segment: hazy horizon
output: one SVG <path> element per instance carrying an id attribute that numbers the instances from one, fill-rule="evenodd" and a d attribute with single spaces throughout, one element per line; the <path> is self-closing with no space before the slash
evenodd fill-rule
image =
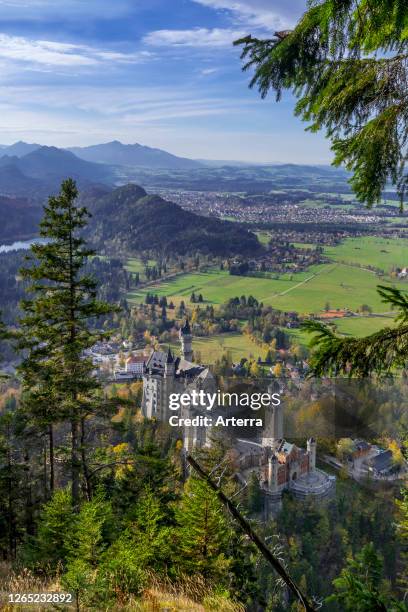
<path id="1" fill-rule="evenodd" d="M 262 160 L 255 162 L 248 159 L 231 159 L 209 158 L 197 158 L 186 156 L 182 156 L 194 161 L 214 164 L 228 163 L 242 165 L 248 164 L 249 165 L 287 165 L 289 164 L 298 165 L 330 167 L 331 165 L 330 161 L 321 163 L 305 162 L 287 162 L 279 160 Z M 115 139 L 113 141 L 97 142 L 90 143 L 89 145 L 74 145 L 66 147 L 56 144 L 51 144 L 44 142 L 29 142 L 23 139 L 15 140 L 9 143 L 1 142 L 0 145 L 0 150 L 19 144 L 33 145 L 37 145 L 40 147 L 54 147 L 67 150 L 78 148 L 84 148 L 88 147 L 112 144 L 114 142 L 118 142 L 123 145 L 131 146 L 135 145 L 139 145 L 143 147 L 154 148 L 175 155 L 174 152 L 156 147 L 149 147 L 148 144 L 140 142 L 126 142 Z"/>
<path id="2" fill-rule="evenodd" d="M 247 33 L 268 37 L 275 30 L 292 26 L 306 7 L 306 0 L 294 0 L 289 8 L 283 0 L 173 0 L 171 10 L 166 0 L 117 0 L 114 4 L 108 0 L 68 0 L 57 6 L 53 0 L 33 0 L 29 5 L 23 0 L 0 0 L 0 72 L 2 83 L 0 142 L 7 145 L 19 140 L 63 147 L 92 145 L 117 139 L 127 143 L 137 142 L 192 159 L 220 159 L 258 163 L 330 163 L 331 155 L 324 136 L 304 132 L 305 125 L 293 116 L 294 100 L 288 93 L 279 104 L 272 96 L 262 101 L 257 91 L 247 89 L 250 75 L 241 71 L 240 50 L 232 46 L 232 41 Z"/>

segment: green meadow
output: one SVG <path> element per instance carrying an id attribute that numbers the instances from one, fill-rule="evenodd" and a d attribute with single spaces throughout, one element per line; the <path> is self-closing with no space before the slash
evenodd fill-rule
<path id="1" fill-rule="evenodd" d="M 339 332 L 345 335 L 355 336 L 360 337 L 372 334 L 385 327 L 390 327 L 394 325 L 394 317 L 391 315 L 384 315 L 380 317 L 371 316 L 359 317 L 351 317 L 339 320 L 335 320 L 334 322 Z"/>
<path id="2" fill-rule="evenodd" d="M 139 273 L 141 281 L 145 280 L 145 275 L 144 273 L 145 269 L 145 265 L 140 258 L 133 257 L 135 258 L 129 258 L 125 266 L 127 272 L 135 273 Z M 156 265 L 156 260 L 150 259 L 147 263 L 148 267 L 152 267 Z"/>
<path id="3" fill-rule="evenodd" d="M 168 281 L 160 281 L 138 291 L 128 293 L 129 302 L 140 303 L 144 301 L 147 293 L 155 293 L 178 305 L 182 299 L 188 307 L 191 293 L 203 294 L 204 304 L 211 304 L 218 307 L 232 297 L 252 295 L 265 304 L 281 310 L 298 312 L 302 314 L 320 314 L 327 304 L 332 308 L 347 308 L 355 312 L 363 303 L 369 305 L 375 315 L 362 317 L 358 316 L 331 320 L 339 332 L 346 335 L 361 336 L 373 333 L 386 326 L 393 324 L 393 316 L 388 306 L 383 304 L 376 290 L 377 284 L 387 284 L 408 290 L 408 283 L 392 278 L 388 274 L 394 266 L 403 267 L 408 266 L 408 256 L 407 241 L 403 239 L 388 239 L 376 237 L 346 239 L 342 244 L 324 249 L 331 263 L 313 266 L 303 273 L 277 275 L 271 278 L 263 278 L 232 276 L 226 271 L 215 269 L 205 272 L 182 274 Z M 212 362 L 224 353 L 229 353 L 234 361 L 242 357 L 264 357 L 264 349 L 257 346 L 249 337 L 236 333 L 207 338 L 194 338 L 194 350 L 200 352 L 202 362 Z M 308 344 L 310 337 L 300 329 L 286 330 L 297 343 Z M 132 259 L 128 264 L 128 270 L 143 272 L 143 266 L 138 260 Z M 385 276 L 381 277 L 366 268 L 370 265 L 385 271 Z"/>
<path id="4" fill-rule="evenodd" d="M 143 302 L 147 293 L 154 293 L 163 296 L 177 304 L 183 299 L 188 304 L 191 292 L 202 293 L 205 302 L 218 306 L 234 296 L 252 295 L 267 305 L 271 305 L 282 310 L 293 310 L 303 314 L 320 313 L 328 302 L 331 308 L 347 308 L 354 310 L 367 303 L 375 313 L 384 313 L 387 309 L 376 292 L 376 286 L 381 283 L 386 283 L 388 279 L 380 279 L 371 271 L 345 264 L 331 263 L 311 267 L 308 271 L 292 275 L 286 274 L 274 279 L 233 276 L 224 271 L 219 270 L 203 273 L 194 273 L 182 275 L 168 281 L 158 282 L 138 291 L 133 291 L 128 294 L 129 301 L 138 303 Z M 397 287 L 406 288 L 407 283 L 392 281 Z"/>
<path id="5" fill-rule="evenodd" d="M 247 335 L 236 333 L 228 333 L 210 337 L 195 337 L 193 340 L 193 348 L 197 360 L 203 363 L 213 363 L 223 355 L 228 355 L 234 363 L 244 357 L 257 360 L 259 356 L 263 360 L 266 355 L 266 350 L 253 342 Z M 172 345 L 172 349 L 177 353 L 179 352 L 179 345 Z"/>
<path id="6" fill-rule="evenodd" d="M 325 254 L 333 260 L 357 264 L 364 266 L 370 265 L 385 271 L 388 275 L 393 267 L 408 267 L 408 241 L 405 239 L 390 239 L 372 236 L 367 237 L 355 238 L 346 239 L 342 244 L 332 247 L 325 248 Z"/>

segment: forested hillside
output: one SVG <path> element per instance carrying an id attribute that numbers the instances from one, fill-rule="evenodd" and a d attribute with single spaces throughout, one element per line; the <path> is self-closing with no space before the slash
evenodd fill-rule
<path id="1" fill-rule="evenodd" d="M 199 252 L 225 256 L 237 254 L 255 255 L 263 249 L 254 234 L 237 224 L 213 218 L 203 217 L 184 210 L 175 203 L 169 202 L 156 195 L 149 195 L 139 186 L 130 184 L 117 189 L 105 196 L 88 202 L 92 217 L 89 229 L 89 234 L 94 244 L 100 248 L 109 241 L 118 248 L 126 248 L 129 252 L 154 251 L 169 255 Z"/>

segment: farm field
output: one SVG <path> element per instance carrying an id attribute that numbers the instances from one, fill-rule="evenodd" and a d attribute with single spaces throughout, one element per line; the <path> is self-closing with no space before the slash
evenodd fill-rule
<path id="1" fill-rule="evenodd" d="M 269 232 L 265 231 L 260 231 L 255 233 L 259 241 L 262 245 L 267 245 L 271 238 L 271 236 Z"/>
<path id="2" fill-rule="evenodd" d="M 146 293 L 154 293 L 171 299 L 178 304 L 181 300 L 188 301 L 192 292 L 202 293 L 205 301 L 212 304 L 220 305 L 232 297 L 251 294 L 261 301 L 267 302 L 268 298 L 295 285 L 308 277 L 310 273 L 295 275 L 291 281 L 289 275 L 283 276 L 278 280 L 236 276 L 231 275 L 226 271 L 215 270 L 205 273 L 188 273 L 166 282 L 159 282 L 139 291 L 133 291 L 128 295 L 128 299 L 138 302 L 143 301 Z"/>
<path id="3" fill-rule="evenodd" d="M 370 265 L 385 271 L 385 273 L 390 273 L 393 266 L 402 267 L 408 266 L 408 240 L 402 239 L 389 239 L 372 236 L 367 237 L 351 238 L 345 240 L 342 244 L 332 247 L 326 247 L 324 251 L 327 256 L 336 261 L 352 263 L 356 263 L 362 266 Z"/>
<path id="4" fill-rule="evenodd" d="M 126 271 L 133 273 L 139 273 L 141 280 L 145 280 L 145 276 L 144 272 L 145 268 L 145 265 L 140 258 L 130 258 L 127 262 L 125 266 Z M 147 264 L 150 268 L 156 265 L 156 260 L 148 260 Z"/>
<path id="5" fill-rule="evenodd" d="M 366 303 L 372 308 L 374 313 L 384 313 L 387 309 L 376 292 L 376 285 L 387 280 L 380 280 L 373 272 L 348 265 L 334 263 L 314 266 L 304 273 L 283 275 L 276 279 L 269 279 L 234 276 L 225 271 L 217 270 L 205 273 L 194 273 L 182 275 L 167 282 L 160 282 L 138 291 L 133 291 L 128 294 L 129 301 L 138 303 L 143 302 L 147 293 L 155 293 L 161 296 L 165 296 L 176 304 L 183 300 L 188 304 L 191 292 L 201 293 L 206 303 L 219 305 L 235 296 L 252 295 L 265 304 L 270 305 L 282 310 L 292 310 L 303 314 L 320 313 L 328 302 L 331 308 L 349 308 L 354 310 Z M 394 285 L 406 288 L 406 283 L 396 281 Z"/>
<path id="6" fill-rule="evenodd" d="M 319 314 L 328 303 L 331 308 L 348 308 L 354 311 L 363 304 L 369 305 L 374 312 L 383 316 L 350 317 L 332 320 L 339 332 L 346 335 L 361 336 L 370 334 L 393 324 L 393 317 L 388 306 L 383 304 L 376 291 L 377 284 L 392 284 L 408 291 L 408 284 L 388 276 L 381 278 L 363 266 L 371 265 L 389 271 L 393 265 L 401 267 L 408 264 L 408 250 L 404 239 L 387 239 L 375 237 L 347 239 L 343 244 L 324 249 L 333 262 L 315 266 L 302 273 L 281 275 L 276 278 L 260 278 L 232 276 L 228 272 L 217 269 L 207 272 L 182 274 L 169 281 L 158 282 L 138 291 L 133 291 L 128 294 L 129 301 L 139 303 L 144 301 L 147 293 L 157 293 L 178 305 L 183 299 L 188 307 L 191 292 L 204 295 L 204 304 L 212 304 L 217 307 L 232 297 L 251 294 L 264 303 L 286 311 L 292 310 L 304 314 Z M 229 354 L 234 362 L 242 357 L 265 358 L 265 349 L 256 345 L 249 337 L 236 333 L 203 338 L 194 338 L 193 349 L 200 354 L 200 361 L 211 364 L 223 354 Z M 299 329 L 285 329 L 295 343 L 306 345 L 310 342 L 310 335 Z M 132 259 L 128 264 L 128 270 L 143 272 L 143 266 L 140 260 Z"/>
<path id="7" fill-rule="evenodd" d="M 224 354 L 228 354 L 234 363 L 243 357 L 250 359 L 265 358 L 266 352 L 264 348 L 257 345 L 246 335 L 236 333 L 234 334 L 223 334 L 206 338 L 193 338 L 193 350 L 200 355 L 200 360 L 204 363 L 213 363 Z M 336 320 L 336 325 L 339 332 L 346 335 L 361 336 L 372 334 L 379 330 L 385 326 L 392 326 L 393 322 L 393 317 L 359 317 Z M 285 329 L 284 331 L 291 337 L 293 342 L 306 346 L 310 343 L 311 335 L 302 330 L 298 329 Z"/>
<path id="8" fill-rule="evenodd" d="M 193 341 L 193 351 L 198 351 L 201 356 L 201 360 L 205 363 L 212 363 L 221 357 L 223 353 L 229 355 L 233 361 L 237 361 L 244 357 L 248 359 L 258 359 L 258 357 L 265 358 L 266 352 L 264 348 L 260 347 L 256 344 L 246 335 L 237 333 L 235 334 L 224 334 L 208 338 L 195 338 Z"/>
<path id="9" fill-rule="evenodd" d="M 343 334 L 360 337 L 374 333 L 385 327 L 392 327 L 394 324 L 394 318 L 391 314 L 386 316 L 376 317 L 367 316 L 369 317 L 351 317 L 335 321 L 338 331 Z"/>

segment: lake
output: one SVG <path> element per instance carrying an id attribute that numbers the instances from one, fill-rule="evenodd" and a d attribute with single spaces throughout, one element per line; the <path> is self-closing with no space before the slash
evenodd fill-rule
<path id="1" fill-rule="evenodd" d="M 30 240 L 20 241 L 15 241 L 14 243 L 4 244 L 0 245 L 0 254 L 14 251 L 23 250 L 28 250 L 32 244 L 37 243 L 43 243 L 46 241 L 41 238 L 35 238 Z"/>

